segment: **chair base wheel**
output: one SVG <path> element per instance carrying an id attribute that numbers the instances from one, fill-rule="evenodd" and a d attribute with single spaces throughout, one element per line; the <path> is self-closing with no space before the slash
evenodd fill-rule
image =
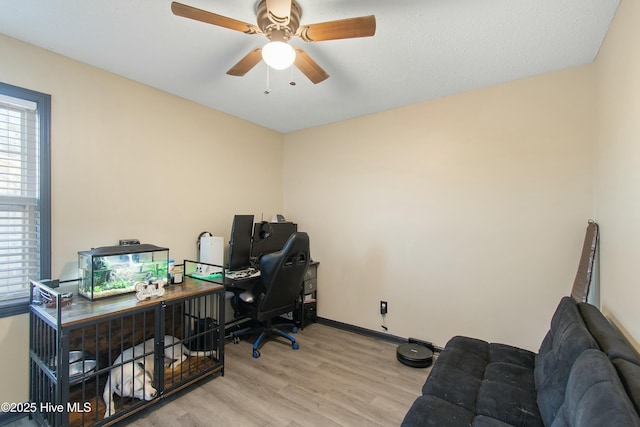
<path id="1" fill-rule="evenodd" d="M 253 350 L 253 355 L 252 353 L 253 358 L 257 358 L 256 359 L 260 357 L 260 354 L 259 350 Z"/>
<path id="2" fill-rule="evenodd" d="M 298 350 L 299 348 L 299 344 L 297 342 L 293 342 L 295 343 L 292 343 L 292 346 L 293 350 Z"/>

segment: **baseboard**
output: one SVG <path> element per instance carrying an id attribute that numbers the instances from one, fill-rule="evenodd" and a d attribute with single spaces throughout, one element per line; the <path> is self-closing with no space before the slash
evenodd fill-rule
<path id="1" fill-rule="evenodd" d="M 355 333 L 389 342 L 400 344 L 408 343 L 410 339 L 394 335 L 365 328 L 321 317 L 317 317 L 317 322 L 321 324 Z M 444 349 L 434 345 L 434 352 L 440 352 Z"/>
<path id="2" fill-rule="evenodd" d="M 318 323 L 329 326 L 339 329 L 345 330 L 367 336 L 399 344 L 408 342 L 408 339 L 406 338 L 361 327 L 325 318 L 320 317 L 316 318 Z"/>

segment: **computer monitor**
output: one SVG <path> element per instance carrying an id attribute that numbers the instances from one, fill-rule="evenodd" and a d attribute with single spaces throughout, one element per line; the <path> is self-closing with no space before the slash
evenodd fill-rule
<path id="1" fill-rule="evenodd" d="M 228 268 L 232 271 L 242 269 L 250 266 L 251 247 L 252 235 L 252 229 L 254 217 L 253 215 L 234 215 L 229 244 L 229 263 Z"/>
<path id="2" fill-rule="evenodd" d="M 258 260 L 263 255 L 281 250 L 288 239 L 293 233 L 297 232 L 297 224 L 290 222 L 279 222 L 275 223 L 267 223 L 268 225 L 261 223 L 254 224 L 253 241 L 251 253 L 252 258 Z M 268 237 L 264 239 L 265 229 L 270 226 L 270 232 Z"/>

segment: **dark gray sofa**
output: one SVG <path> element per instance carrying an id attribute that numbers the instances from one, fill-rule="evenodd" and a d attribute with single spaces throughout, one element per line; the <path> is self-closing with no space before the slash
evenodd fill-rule
<path id="1" fill-rule="evenodd" d="M 543 341 L 537 354 L 526 350 L 503 344 L 489 343 L 473 338 L 458 336 L 451 339 L 439 355 L 422 389 L 422 396 L 418 397 L 403 420 L 402 427 L 427 426 L 467 426 L 480 427 L 533 426 L 564 427 L 640 426 L 640 357 L 615 327 L 592 305 L 577 302 L 569 296 L 560 301 L 552 319 L 550 328 Z"/>

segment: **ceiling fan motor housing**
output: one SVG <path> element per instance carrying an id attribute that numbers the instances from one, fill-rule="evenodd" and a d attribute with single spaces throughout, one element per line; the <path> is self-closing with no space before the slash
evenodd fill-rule
<path id="1" fill-rule="evenodd" d="M 279 23 L 271 19 L 267 7 L 266 0 L 261 0 L 258 4 L 256 12 L 257 16 L 257 24 L 260 29 L 268 38 L 274 41 L 284 41 L 288 40 L 295 35 L 300 25 L 300 21 L 302 14 L 301 8 L 296 1 L 291 1 L 291 11 L 289 17 L 289 22 L 285 24 Z M 272 39 L 272 32 L 280 30 L 282 32 L 284 40 L 280 40 L 280 34 L 273 36 L 277 39 Z"/>

